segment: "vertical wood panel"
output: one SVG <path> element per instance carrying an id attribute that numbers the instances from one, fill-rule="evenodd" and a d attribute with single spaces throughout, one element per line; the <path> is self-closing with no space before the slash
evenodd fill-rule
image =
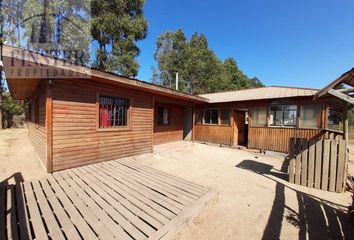
<path id="1" fill-rule="evenodd" d="M 306 139 L 302 139 L 301 143 L 302 147 L 301 161 L 301 185 L 306 186 L 307 186 L 307 180 L 308 162 L 308 140 Z"/>
<path id="2" fill-rule="evenodd" d="M 315 171 L 315 147 L 316 141 L 313 139 L 312 138 L 309 142 L 309 150 L 308 167 L 308 182 L 307 186 L 311 188 L 313 188 L 314 179 Z"/>
<path id="3" fill-rule="evenodd" d="M 346 144 L 344 140 L 339 140 L 339 144 L 338 163 L 338 169 L 336 181 L 336 192 L 343 192 L 346 180 L 345 166 L 347 165 L 346 158 Z M 344 185 L 343 182 L 343 178 L 344 180 Z"/>
<path id="4" fill-rule="evenodd" d="M 290 151 L 289 157 L 290 161 L 289 162 L 289 181 L 290 183 L 294 183 L 295 181 L 295 149 L 296 145 L 295 144 L 295 139 L 293 138 L 291 138 L 290 143 L 290 148 L 289 153 Z"/>
<path id="5" fill-rule="evenodd" d="M 316 143 L 316 147 L 315 164 L 315 187 L 316 189 L 320 189 L 321 188 L 321 184 L 322 166 L 322 151 L 323 141 L 317 141 Z"/>
<path id="6" fill-rule="evenodd" d="M 330 161 L 329 179 L 329 191 L 330 191 L 334 192 L 336 184 L 335 185 L 336 180 L 337 168 L 337 141 L 333 139 L 332 141 L 331 139 L 331 144 Z"/>
<path id="7" fill-rule="evenodd" d="M 197 124 L 199 125 L 195 125 L 195 140 L 198 141 L 208 142 L 220 144 L 230 145 L 232 141 L 233 135 L 232 127 L 230 126 L 206 125 L 201 125 Z"/>
<path id="8" fill-rule="evenodd" d="M 290 139 L 293 138 L 307 138 L 305 139 L 319 138 L 324 136 L 325 132 L 319 129 L 301 129 L 283 128 L 261 127 L 250 127 L 248 135 L 248 147 L 256 149 L 268 150 L 280 152 L 289 153 L 290 145 Z"/>
<path id="9" fill-rule="evenodd" d="M 295 171 L 295 182 L 293 179 L 293 174 L 291 169 L 295 169 L 290 162 L 289 178 L 289 182 L 309 187 L 314 187 L 322 190 L 334 192 L 340 192 L 344 191 L 345 181 L 346 176 L 345 171 L 346 161 L 346 146 L 344 140 L 326 139 L 310 139 L 310 142 L 306 139 L 296 139 L 296 145 L 291 143 L 296 150 Z M 298 144 L 302 144 L 300 149 Z M 289 155 L 290 159 L 291 155 Z"/>
<path id="10" fill-rule="evenodd" d="M 301 184 L 301 139 L 296 139 L 296 158 L 295 175 L 295 183 L 299 185 Z"/>
<path id="11" fill-rule="evenodd" d="M 329 169 L 330 151 L 330 141 L 329 139 L 325 139 L 323 145 L 323 157 L 322 162 L 323 160 L 322 175 L 322 182 L 321 189 L 323 190 L 327 190 L 328 188 L 328 177 Z"/>

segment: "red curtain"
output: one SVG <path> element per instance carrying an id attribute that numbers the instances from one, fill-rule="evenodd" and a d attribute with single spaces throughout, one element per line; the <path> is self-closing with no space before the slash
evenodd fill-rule
<path id="1" fill-rule="evenodd" d="M 109 112 L 107 108 L 109 107 L 105 105 L 100 105 L 100 127 L 110 127 L 111 125 L 110 116 Z"/>

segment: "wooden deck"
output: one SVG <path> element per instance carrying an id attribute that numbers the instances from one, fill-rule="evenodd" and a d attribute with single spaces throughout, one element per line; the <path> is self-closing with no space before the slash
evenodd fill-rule
<path id="1" fill-rule="evenodd" d="M 117 239 L 128 240 L 135 239 L 139 240 L 148 239 L 168 239 L 172 237 L 180 226 L 196 214 L 212 199 L 217 196 L 215 191 L 170 175 L 141 164 L 121 160 L 117 160 L 59 172 L 38 181 L 19 183 L 12 185 L 1 184 L 0 193 L 0 239 Z"/>

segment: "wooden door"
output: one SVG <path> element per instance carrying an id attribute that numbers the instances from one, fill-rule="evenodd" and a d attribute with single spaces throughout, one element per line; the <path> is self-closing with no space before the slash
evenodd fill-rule
<path id="1" fill-rule="evenodd" d="M 245 112 L 243 111 L 234 111 L 234 142 L 233 140 L 234 145 L 245 145 L 246 143 L 247 135 L 246 137 L 247 131 L 247 130 L 245 122 Z"/>

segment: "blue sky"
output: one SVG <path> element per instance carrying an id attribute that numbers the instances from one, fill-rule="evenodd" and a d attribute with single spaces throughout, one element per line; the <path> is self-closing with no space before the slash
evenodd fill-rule
<path id="1" fill-rule="evenodd" d="M 138 59 L 141 67 L 137 78 L 148 81 L 152 78 L 151 66 L 156 64 L 153 58 L 153 54 L 156 48 L 156 40 L 159 35 L 167 30 L 183 29 L 188 38 L 195 32 L 204 33 L 208 38 L 210 47 L 222 60 L 230 56 L 236 59 L 240 68 L 250 77 L 256 76 L 267 85 L 276 85 L 321 88 L 354 66 L 354 0 L 348 0 L 242 0 L 206 0 L 202 1 L 182 0 L 177 1 L 155 0 L 146 0 L 145 15 L 149 22 L 148 37 L 137 44 L 141 49 L 141 54 Z"/>

